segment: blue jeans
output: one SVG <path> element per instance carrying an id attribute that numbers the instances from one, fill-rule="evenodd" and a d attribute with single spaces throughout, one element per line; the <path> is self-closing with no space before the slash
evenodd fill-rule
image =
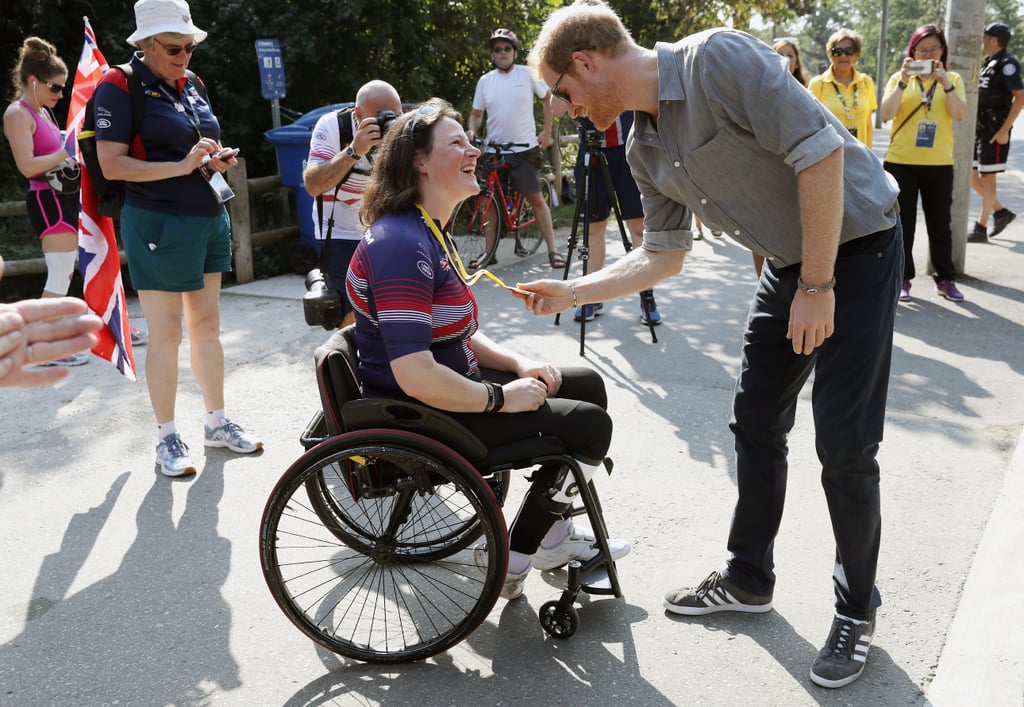
<path id="1" fill-rule="evenodd" d="M 901 224 L 840 246 L 835 267 L 835 333 L 810 355 L 796 355 L 786 334 L 801 264 L 781 268 L 765 267 L 749 312 L 740 373 L 735 390 L 732 429 L 735 436 L 738 500 L 728 542 L 730 556 L 725 573 L 727 579 L 756 594 L 772 595 L 775 582 L 773 548 L 783 513 L 788 469 L 788 434 L 793 426 L 798 395 L 813 368 L 815 375 L 812 397 L 817 453 L 822 466 L 821 478 L 831 518 L 836 547 L 835 587 L 837 612 L 854 619 L 867 620 L 880 602 L 875 583 L 881 528 L 877 450 L 882 439 L 890 368 L 895 311 L 904 265 Z"/>

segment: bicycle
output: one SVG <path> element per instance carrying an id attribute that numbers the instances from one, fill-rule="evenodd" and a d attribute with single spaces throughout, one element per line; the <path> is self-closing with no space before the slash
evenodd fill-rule
<path id="1" fill-rule="evenodd" d="M 523 194 L 512 190 L 510 183 L 511 168 L 507 161 L 507 155 L 513 154 L 513 147 L 528 147 L 527 143 L 487 143 L 487 150 L 482 153 L 478 173 L 481 189 L 480 193 L 461 202 L 455 209 L 449 227 L 449 231 L 467 271 L 472 272 L 497 262 L 496 255 L 504 233 L 512 233 L 515 237 L 513 252 L 516 256 L 525 257 L 535 253 L 543 239 L 533 208 Z M 550 206 L 551 201 L 550 184 L 542 175 L 540 181 L 542 198 Z"/>

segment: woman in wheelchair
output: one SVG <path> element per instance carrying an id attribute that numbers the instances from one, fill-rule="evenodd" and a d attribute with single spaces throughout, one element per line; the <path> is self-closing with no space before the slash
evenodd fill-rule
<path id="1" fill-rule="evenodd" d="M 479 150 L 471 145 L 461 125 L 461 116 L 447 102 L 435 98 L 396 119 L 382 140 L 360 214 L 370 228 L 354 254 L 347 277 L 347 293 L 355 309 L 359 368 L 365 397 L 408 398 L 446 412 L 476 435 L 489 448 L 545 435 L 557 436 L 590 480 L 605 458 L 613 431 L 603 379 L 588 367 L 560 368 L 521 355 L 493 341 L 478 329 L 478 308 L 453 242 L 442 230 L 458 202 L 480 191 L 474 172 Z M 569 514 L 577 482 L 563 464 L 548 463 L 533 471 L 531 485 L 510 528 L 510 559 L 502 596 L 510 600 L 522 595 L 524 581 L 531 568 L 552 569 L 576 560 L 585 561 L 599 553 L 589 532 L 575 527 Z M 627 541 L 608 539 L 612 559 L 619 559 L 631 550 Z"/>

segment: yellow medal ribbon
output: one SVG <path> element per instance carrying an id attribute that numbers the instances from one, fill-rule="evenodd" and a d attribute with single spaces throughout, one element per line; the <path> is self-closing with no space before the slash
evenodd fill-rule
<path id="1" fill-rule="evenodd" d="M 502 288 L 522 292 L 506 284 L 497 276 L 486 269 L 481 269 L 470 275 L 465 268 L 456 248 L 450 249 L 447 241 L 423 205 L 418 203 L 417 207 L 421 212 L 423 220 L 441 245 L 450 263 L 454 268 L 458 277 L 467 287 L 471 287 L 479 281 L 481 277 L 486 276 Z"/>

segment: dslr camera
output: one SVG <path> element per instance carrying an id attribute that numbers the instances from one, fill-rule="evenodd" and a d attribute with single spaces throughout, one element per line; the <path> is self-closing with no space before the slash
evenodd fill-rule
<path id="1" fill-rule="evenodd" d="M 320 269 L 313 269 L 305 276 L 305 286 L 307 291 L 303 297 L 303 310 L 306 323 L 311 326 L 319 325 L 329 331 L 338 328 L 344 316 L 344 310 L 340 295 L 328 287 Z"/>
<path id="2" fill-rule="evenodd" d="M 384 136 L 397 116 L 393 111 L 384 108 L 375 115 L 376 123 L 380 129 L 381 137 Z"/>
<path id="3" fill-rule="evenodd" d="M 575 120 L 580 142 L 591 148 L 599 148 L 605 136 L 605 133 L 597 129 L 595 125 L 586 117 L 579 117 Z"/>

